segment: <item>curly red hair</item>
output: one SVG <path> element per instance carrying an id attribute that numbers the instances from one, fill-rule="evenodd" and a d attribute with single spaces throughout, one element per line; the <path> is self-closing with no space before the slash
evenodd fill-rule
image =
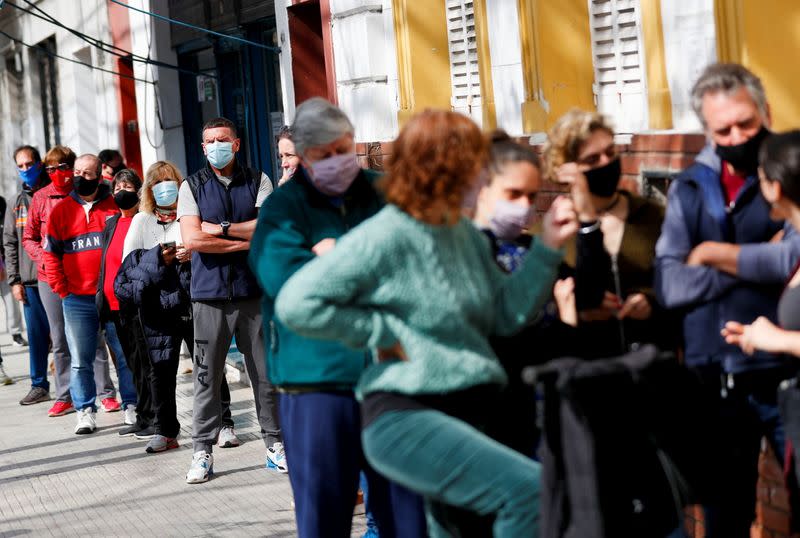
<path id="1" fill-rule="evenodd" d="M 416 219 L 434 225 L 453 224 L 459 220 L 464 196 L 474 184 L 487 159 L 488 145 L 478 126 L 466 116 L 451 111 L 427 110 L 414 117 L 404 126 L 394 144 L 392 153 L 388 160 L 387 175 L 384 185 L 386 199 Z"/>

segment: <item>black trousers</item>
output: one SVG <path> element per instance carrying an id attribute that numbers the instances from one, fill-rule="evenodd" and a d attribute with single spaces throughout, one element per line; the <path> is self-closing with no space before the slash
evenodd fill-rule
<path id="1" fill-rule="evenodd" d="M 118 311 L 110 312 L 110 318 L 116 328 L 118 337 L 133 377 L 137 395 L 137 425 L 142 428 L 146 428 L 152 425 L 154 418 L 150 385 L 150 362 L 147 352 L 147 348 L 139 319 L 138 312 L 122 314 Z"/>
<path id="2" fill-rule="evenodd" d="M 154 427 L 157 434 L 172 438 L 177 437 L 180 431 L 180 424 L 177 417 L 176 392 L 177 388 L 177 377 L 180 355 L 180 339 L 175 345 L 168 359 L 157 361 L 147 360 L 150 366 L 149 373 L 149 382 L 152 395 L 152 406 L 154 414 Z M 178 318 L 177 327 L 177 332 L 188 347 L 191 356 L 194 352 L 194 331 L 192 318 L 186 317 Z M 231 396 L 227 381 L 224 377 L 221 384 L 222 426 L 234 427 L 230 408 Z"/>

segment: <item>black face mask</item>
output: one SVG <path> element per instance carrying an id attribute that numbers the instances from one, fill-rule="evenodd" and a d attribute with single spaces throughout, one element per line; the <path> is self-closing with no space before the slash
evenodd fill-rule
<path id="1" fill-rule="evenodd" d="M 621 172 L 621 165 L 620 158 L 616 158 L 605 166 L 597 168 L 584 172 L 588 183 L 589 191 L 594 195 L 600 197 L 611 197 L 616 191 L 620 180 Z"/>
<path id="2" fill-rule="evenodd" d="M 115 202 L 119 208 L 123 210 L 127 210 L 132 208 L 136 206 L 139 202 L 139 198 L 137 193 L 135 192 L 125 190 L 121 190 L 114 194 L 114 198 Z"/>
<path id="3" fill-rule="evenodd" d="M 723 161 L 732 165 L 736 170 L 744 172 L 750 175 L 755 174 L 758 168 L 758 157 L 760 148 L 765 139 L 769 137 L 771 133 L 766 127 L 762 126 L 760 130 L 751 138 L 747 141 L 741 144 L 729 146 L 716 145 L 716 153 Z"/>
<path id="4" fill-rule="evenodd" d="M 82 196 L 89 196 L 93 194 L 97 191 L 99 184 L 100 179 L 87 179 L 80 176 L 74 176 L 74 182 L 75 188 L 78 194 Z"/>

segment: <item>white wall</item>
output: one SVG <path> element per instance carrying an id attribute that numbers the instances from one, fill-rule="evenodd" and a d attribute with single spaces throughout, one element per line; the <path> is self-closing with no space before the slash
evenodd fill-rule
<path id="1" fill-rule="evenodd" d="M 61 143 L 70 147 L 78 154 L 97 151 L 106 147 L 119 148 L 118 115 L 114 79 L 114 75 L 94 70 L 56 58 L 57 88 L 60 123 Z M 4 80 L 0 86 L 3 130 L 0 136 L 0 169 L 3 180 L 0 184 L 0 194 L 7 197 L 13 195 L 19 187 L 11 152 L 20 144 L 30 144 L 38 147 L 43 156 L 46 152 L 38 70 L 35 52 L 19 47 L 23 70 L 23 95 L 11 98 L 6 78 L 5 57 L 11 53 L 9 48 L 0 58 L 0 74 Z M 17 13 L 4 20 L 2 29 L 32 46 L 55 34 L 57 54 L 108 69 L 113 69 L 110 55 L 101 53 L 77 37 L 50 23 L 27 14 Z M 56 0 L 42 0 L 36 5 L 67 26 L 107 42 L 111 42 L 106 5 L 104 0 L 82 0 L 78 2 L 67 2 Z M 4 111 L 16 110 L 13 120 Z M 6 7 L 3 11 L 8 12 L 14 8 Z"/>
<path id="2" fill-rule="evenodd" d="M 339 105 L 348 115 L 356 127 L 356 141 L 387 141 L 396 137 L 398 130 L 397 114 L 398 110 L 397 73 L 392 5 L 390 0 L 331 0 L 333 50 Z"/>
<path id="3" fill-rule="evenodd" d="M 518 0 L 486 0 L 490 51 L 492 67 L 492 80 L 498 128 L 504 129 L 511 135 L 523 135 L 521 106 L 524 100 L 524 89 L 519 28 Z"/>
<path id="4" fill-rule="evenodd" d="M 276 28 L 279 44 L 281 51 L 279 55 L 280 69 L 280 78 L 283 110 L 284 114 L 284 122 L 289 125 L 294 121 L 295 105 L 295 97 L 293 81 L 292 56 L 288 18 L 287 6 L 291 6 L 292 0 L 276 0 L 275 4 Z"/>
<path id="5" fill-rule="evenodd" d="M 134 75 L 140 79 L 157 82 L 157 86 L 143 82 L 135 82 L 136 91 L 137 111 L 143 172 L 152 164 L 159 160 L 169 160 L 187 175 L 186 160 L 178 72 L 172 69 L 156 67 L 140 62 L 134 62 Z M 177 56 L 171 46 L 169 23 L 128 9 L 131 32 L 132 47 L 135 54 L 174 65 L 177 65 Z M 129 5 L 143 10 L 168 15 L 168 0 L 128 0 Z"/>
<path id="6" fill-rule="evenodd" d="M 705 66 L 717 60 L 713 0 L 662 0 L 661 5 L 667 74 L 671 93 L 673 121 L 674 129 L 681 131 L 698 132 L 702 130 L 701 125 L 691 108 L 690 93 L 692 86 Z"/>

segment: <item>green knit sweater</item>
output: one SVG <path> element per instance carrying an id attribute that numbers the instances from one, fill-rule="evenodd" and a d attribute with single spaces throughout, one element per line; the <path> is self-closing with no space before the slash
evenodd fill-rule
<path id="1" fill-rule="evenodd" d="M 276 300 L 276 314 L 291 330 L 308 337 L 341 341 L 356 349 L 388 347 L 399 341 L 409 361 L 385 361 L 370 366 L 362 375 L 356 390 L 359 399 L 372 392 L 385 391 L 407 394 L 442 394 L 482 384 L 505 384 L 507 378 L 487 339 L 490 334 L 509 335 L 523 328 L 550 295 L 562 254 L 535 241 L 521 268 L 512 275 L 503 274 L 493 259 L 487 238 L 469 220 L 461 219 L 455 226 L 432 226 L 418 221 L 391 204 L 343 237 L 334 249 L 304 266 L 283 287 Z"/>

